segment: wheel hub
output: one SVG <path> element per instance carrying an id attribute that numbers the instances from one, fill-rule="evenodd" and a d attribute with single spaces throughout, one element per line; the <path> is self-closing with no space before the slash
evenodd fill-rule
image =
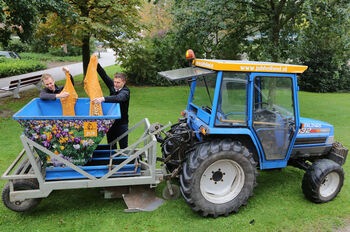
<path id="1" fill-rule="evenodd" d="M 21 205 L 22 202 L 20 201 L 15 201 L 15 205 L 18 205 L 16 206 Z"/>
<path id="2" fill-rule="evenodd" d="M 214 181 L 215 184 L 217 184 L 217 182 L 221 181 L 225 181 L 223 180 L 223 176 L 225 175 L 225 172 L 222 172 L 220 168 L 218 170 L 214 172 L 213 170 L 212 173 L 212 178 L 211 176 L 210 180 Z"/>
<path id="3" fill-rule="evenodd" d="M 335 172 L 329 172 L 331 173 L 327 174 L 321 184 L 320 189 L 320 195 L 324 197 L 328 197 L 332 195 L 337 189 L 339 185 L 340 179 L 339 174 Z"/>
<path id="4" fill-rule="evenodd" d="M 206 168 L 201 177 L 200 184 L 200 191 L 204 198 L 210 202 L 217 204 L 220 204 L 228 202 L 235 198 L 241 191 L 243 187 L 245 179 L 244 171 L 240 165 L 236 162 L 232 160 L 228 159 L 221 159 L 223 160 L 218 160 L 213 163 Z"/>

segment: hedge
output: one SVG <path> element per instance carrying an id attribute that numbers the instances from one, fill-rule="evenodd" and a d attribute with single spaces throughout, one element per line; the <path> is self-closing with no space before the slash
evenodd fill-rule
<path id="1" fill-rule="evenodd" d="M 29 60 L 10 59 L 8 58 L 1 58 L 0 61 L 0 78 L 2 78 L 17 75 L 36 71 L 44 69 L 48 68 L 47 67 L 47 65 L 40 62 L 41 61 Z"/>
<path id="2" fill-rule="evenodd" d="M 22 53 L 18 54 L 20 55 L 22 59 L 27 59 L 39 61 L 48 61 L 65 62 L 72 62 L 76 61 L 81 62 L 82 59 L 81 56 L 56 56 L 49 53 L 31 53 L 25 52 L 27 53 Z"/>

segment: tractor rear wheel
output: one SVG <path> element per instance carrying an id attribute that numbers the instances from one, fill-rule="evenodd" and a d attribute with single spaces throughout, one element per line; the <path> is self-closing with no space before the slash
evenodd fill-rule
<path id="1" fill-rule="evenodd" d="M 7 183 L 4 188 L 2 192 L 2 200 L 5 206 L 9 209 L 16 212 L 23 212 L 28 211 L 35 208 L 41 201 L 43 199 L 39 198 L 35 198 L 27 199 L 23 201 L 19 201 L 11 202 L 10 199 L 10 187 L 9 183 Z M 36 180 L 26 179 L 22 179 L 24 180 L 16 180 L 13 182 L 14 188 L 15 191 L 28 190 L 38 189 L 39 187 Z"/>
<path id="2" fill-rule="evenodd" d="M 223 140 L 216 140 L 201 144 L 192 152 L 184 164 L 182 172 L 180 176 L 181 192 L 186 201 L 194 211 L 198 212 L 203 216 L 208 216 L 217 217 L 222 215 L 226 216 L 231 213 L 236 213 L 241 206 L 246 204 L 249 197 L 253 195 L 253 189 L 256 185 L 256 178 L 257 174 L 256 165 L 251 153 L 241 143 L 233 141 L 229 139 Z"/>
<path id="3" fill-rule="evenodd" d="M 321 159 L 315 161 L 306 171 L 303 178 L 302 185 L 302 189 L 305 196 L 311 201 L 317 203 L 324 203 L 330 201 L 335 198 L 340 191 L 343 185 L 344 179 L 344 172 L 342 167 L 337 163 L 331 160 L 327 159 Z"/>

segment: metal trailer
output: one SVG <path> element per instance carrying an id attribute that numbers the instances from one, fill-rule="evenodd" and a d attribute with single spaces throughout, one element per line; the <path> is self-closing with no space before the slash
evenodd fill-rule
<path id="1" fill-rule="evenodd" d="M 24 148 L 2 176 L 2 179 L 9 180 L 3 191 L 2 196 L 5 205 L 10 209 L 14 211 L 20 212 L 29 210 L 37 206 L 42 198 L 46 197 L 55 190 L 103 187 L 146 185 L 153 188 L 162 181 L 166 173 L 166 168 L 156 169 L 156 161 L 157 141 L 155 135 L 171 125 L 163 126 L 156 124 L 150 125 L 149 121 L 146 117 L 110 144 L 103 145 L 99 145 L 91 159 L 92 163 L 95 161 L 99 164 L 106 162 L 102 165 L 78 166 L 58 156 L 43 146 L 31 140 L 23 134 L 20 137 L 22 143 Z M 125 149 L 117 150 L 112 149 L 112 146 L 125 136 L 129 134 L 144 125 L 144 131 L 141 137 L 134 143 Z M 64 164 L 65 168 L 43 167 L 39 156 L 37 150 L 42 151 L 52 158 L 56 159 Z M 144 210 L 148 210 L 146 205 L 140 207 L 132 203 L 129 212 Z M 153 197 L 147 201 L 157 201 L 151 210 L 159 206 L 163 202 Z M 165 192 L 171 195 L 175 193 L 168 181 L 168 187 Z"/>

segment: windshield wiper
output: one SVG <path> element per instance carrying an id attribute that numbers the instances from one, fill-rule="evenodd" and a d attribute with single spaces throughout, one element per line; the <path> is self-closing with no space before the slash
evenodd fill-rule
<path id="1" fill-rule="evenodd" d="M 212 106 L 212 101 L 210 93 L 208 87 L 206 80 L 206 79 L 204 76 L 203 78 L 206 88 L 209 98 L 209 99 Z"/>

